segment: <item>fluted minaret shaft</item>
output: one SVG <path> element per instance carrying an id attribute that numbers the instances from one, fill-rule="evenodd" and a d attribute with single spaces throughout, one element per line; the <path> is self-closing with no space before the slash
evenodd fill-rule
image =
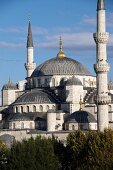
<path id="1" fill-rule="evenodd" d="M 34 54 L 33 43 L 32 34 L 30 20 L 29 22 L 28 29 L 27 44 L 27 64 L 26 62 L 25 67 L 27 71 L 27 77 L 30 77 L 32 73 L 36 67 L 36 64 L 34 62 L 34 56 L 33 52 Z"/>
<path id="2" fill-rule="evenodd" d="M 110 99 L 108 95 L 108 89 L 107 72 L 108 72 L 110 67 L 108 63 L 107 62 L 107 55 L 106 46 L 109 36 L 109 35 L 106 31 L 105 11 L 105 0 L 98 0 L 97 7 L 97 33 L 94 33 L 94 39 L 96 43 L 96 64 L 94 65 L 95 73 L 96 71 L 97 83 L 97 96 L 96 101 L 97 105 L 98 123 L 98 129 L 99 131 L 103 131 L 104 129 L 109 127 L 108 110 L 108 105 L 110 101 Z"/>

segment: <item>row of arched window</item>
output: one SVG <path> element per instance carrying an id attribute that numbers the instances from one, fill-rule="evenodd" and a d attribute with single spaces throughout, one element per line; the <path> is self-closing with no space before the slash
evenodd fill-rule
<path id="1" fill-rule="evenodd" d="M 46 86 L 50 86 L 50 83 L 51 79 L 49 78 L 45 78 L 45 81 L 43 82 L 41 82 L 41 79 L 31 79 L 30 82 L 30 86 L 33 87 L 39 87 Z M 52 78 L 52 86 L 55 86 L 55 78 Z"/>
<path id="2" fill-rule="evenodd" d="M 21 122 L 21 129 L 25 129 L 25 125 L 24 122 Z M 33 127 L 33 123 L 31 121 L 29 124 L 29 128 L 32 129 Z M 16 129 L 16 123 L 13 123 L 12 126 L 13 129 Z M 27 128 L 28 128 L 28 127 L 27 126 Z"/>
<path id="3" fill-rule="evenodd" d="M 29 106 L 26 106 L 26 111 L 24 111 L 24 107 L 22 106 L 21 105 L 20 110 L 16 105 L 15 111 L 16 113 L 20 112 L 21 113 L 26 112 L 26 113 L 30 112 L 30 110 Z M 32 113 L 33 112 L 38 112 L 36 111 L 43 112 L 44 110 L 42 105 L 39 106 L 39 110 L 37 110 L 35 105 L 33 105 Z M 48 111 L 50 108 L 48 104 L 46 107 L 46 111 Z M 52 109 L 53 110 L 55 110 L 55 106 L 53 104 Z"/>

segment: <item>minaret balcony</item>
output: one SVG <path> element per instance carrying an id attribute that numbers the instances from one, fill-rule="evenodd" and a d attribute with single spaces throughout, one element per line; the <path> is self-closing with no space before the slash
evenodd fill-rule
<path id="1" fill-rule="evenodd" d="M 96 73 L 101 72 L 108 72 L 110 68 L 110 65 L 107 63 L 104 64 L 100 63 L 102 64 L 98 63 L 96 64 L 94 64 L 94 69 Z"/>
<path id="2" fill-rule="evenodd" d="M 102 94 L 104 95 L 99 95 L 95 96 L 95 100 L 96 104 L 100 105 L 104 105 L 112 103 L 111 102 L 111 96 L 106 95 Z"/>
<path id="3" fill-rule="evenodd" d="M 101 33 L 95 33 L 94 32 L 93 37 L 96 43 L 101 43 L 106 44 L 108 41 L 109 37 L 109 33 L 107 32 L 103 32 L 105 33 L 99 32 Z"/>
<path id="4" fill-rule="evenodd" d="M 33 68 L 33 71 L 36 67 L 36 63 L 25 63 L 25 66 L 26 70 L 32 70 Z"/>

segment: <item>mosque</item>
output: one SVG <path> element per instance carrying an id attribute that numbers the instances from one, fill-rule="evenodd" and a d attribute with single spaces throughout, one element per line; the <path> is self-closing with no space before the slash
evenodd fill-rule
<path id="1" fill-rule="evenodd" d="M 105 12 L 105 4 L 104 0 L 98 0 L 97 7 L 97 32 L 93 34 L 96 45 L 97 54 L 96 59 L 96 64 L 94 64 L 94 69 L 96 73 L 96 76 L 93 76 L 87 68 L 76 60 L 70 58 L 64 53 L 62 45 L 62 38 L 60 37 L 59 49 L 58 53 L 55 58 L 51 58 L 38 66 L 37 67 L 34 61 L 33 49 L 34 51 L 31 25 L 30 20 L 28 25 L 27 48 L 27 61 L 25 67 L 27 74 L 26 79 L 15 84 L 14 85 L 10 79 L 3 87 L 2 90 L 2 105 L 0 114 L 1 124 L 1 128 L 4 130 L 14 131 L 31 130 L 46 132 L 66 131 L 81 130 L 85 131 L 88 130 L 97 130 L 102 131 L 106 128 L 113 128 L 113 83 L 110 79 L 109 83 L 107 80 L 107 74 L 109 70 L 110 66 L 107 62 L 106 44 L 108 40 L 109 35 L 106 31 Z"/>

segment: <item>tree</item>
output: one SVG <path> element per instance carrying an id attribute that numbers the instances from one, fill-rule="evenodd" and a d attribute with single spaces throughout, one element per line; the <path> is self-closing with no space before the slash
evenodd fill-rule
<path id="1" fill-rule="evenodd" d="M 24 140 L 21 142 L 16 142 L 11 148 L 10 152 L 8 156 L 8 165 L 7 163 L 8 170 L 44 170 L 48 170 L 46 169 L 53 170 L 58 170 L 59 166 L 59 163 L 57 158 L 54 153 L 54 149 L 53 147 L 52 140 L 50 139 L 41 138 L 40 136 L 35 139 L 31 138 L 28 140 Z"/>
<path id="2" fill-rule="evenodd" d="M 70 134 L 67 139 L 67 152 L 69 156 L 67 162 L 67 170 L 108 170 L 112 170 L 113 168 L 113 131 L 109 129 L 107 129 L 103 132 L 98 132 L 92 131 L 86 132 L 84 133 L 79 131 L 74 133 Z"/>
<path id="3" fill-rule="evenodd" d="M 5 170 L 6 169 L 7 159 L 7 154 L 8 150 L 5 144 L 0 140 L 0 170 Z"/>

